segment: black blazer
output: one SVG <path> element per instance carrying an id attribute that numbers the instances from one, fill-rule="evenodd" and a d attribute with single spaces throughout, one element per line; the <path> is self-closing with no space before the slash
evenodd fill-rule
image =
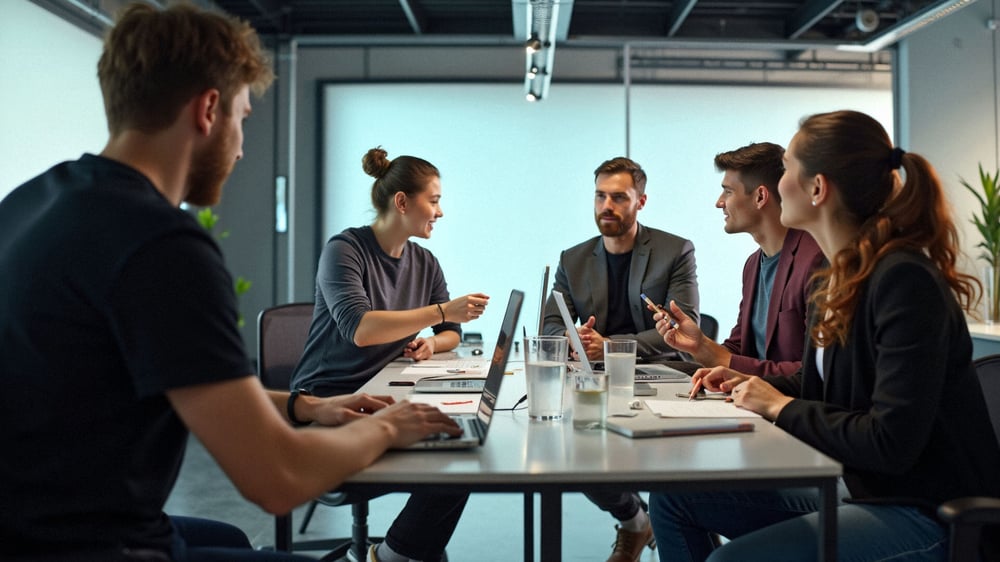
<path id="1" fill-rule="evenodd" d="M 853 499 L 918 505 L 933 509 L 941 501 L 969 495 L 1000 496 L 1000 450 L 972 362 L 972 344 L 964 314 L 936 266 L 920 253 L 899 250 L 879 260 L 861 292 L 845 345 L 826 347 L 822 357 L 824 377 L 820 378 L 814 344 L 807 345 L 802 369 L 792 377 L 764 377 L 786 394 L 802 397 L 787 404 L 774 423 L 844 465 L 844 478 Z"/>

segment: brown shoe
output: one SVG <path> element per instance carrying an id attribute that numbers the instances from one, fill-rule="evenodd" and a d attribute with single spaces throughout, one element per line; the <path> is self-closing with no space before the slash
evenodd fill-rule
<path id="1" fill-rule="evenodd" d="M 617 537 L 613 547 L 613 552 L 606 562 L 639 562 L 644 547 L 648 546 L 651 550 L 655 548 L 655 540 L 651 526 L 647 526 L 645 530 L 640 532 L 632 532 L 621 528 L 620 526 L 616 525 Z"/>

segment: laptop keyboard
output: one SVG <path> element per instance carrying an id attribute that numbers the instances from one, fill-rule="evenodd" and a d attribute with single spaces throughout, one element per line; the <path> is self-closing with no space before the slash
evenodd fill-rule
<path id="1" fill-rule="evenodd" d="M 480 438 L 479 424 L 476 418 L 466 415 L 461 416 L 451 416 L 463 431 L 460 435 L 454 436 L 444 432 L 427 437 L 425 440 L 432 441 L 456 439 L 462 437 Z"/>
<path id="2" fill-rule="evenodd" d="M 451 388 L 460 388 L 481 389 L 483 386 L 483 380 L 453 380 L 455 381 L 450 381 L 446 384 Z"/>

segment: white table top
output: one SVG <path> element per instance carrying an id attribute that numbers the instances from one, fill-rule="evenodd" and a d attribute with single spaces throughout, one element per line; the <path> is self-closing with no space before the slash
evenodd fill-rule
<path id="1" fill-rule="evenodd" d="M 838 477 L 841 473 L 841 465 L 763 420 L 754 420 L 756 431 L 747 433 L 632 439 L 608 431 L 574 430 L 570 421 L 536 422 L 528 420 L 525 408 L 514 412 L 496 411 L 486 443 L 481 447 L 469 450 L 391 451 L 373 465 L 349 479 L 349 483 L 417 484 L 454 483 L 458 481 L 471 485 L 534 485 L 559 484 L 569 487 L 588 484 L 633 482 L 647 490 L 657 483 L 740 480 L 746 483 L 753 480 Z M 400 374 L 405 364 L 392 363 L 360 390 L 373 394 L 388 394 L 400 399 L 409 396 L 411 387 L 387 386 L 390 380 L 414 380 L 420 377 Z M 497 404 L 497 408 L 509 408 L 525 393 L 524 371 L 518 357 L 512 356 Z M 687 388 L 687 383 L 654 383 L 659 390 L 657 399 L 670 398 Z M 456 400 L 478 399 L 478 395 L 455 393 Z M 652 416 L 651 412 L 644 410 L 639 415 Z M 475 403 L 468 408 L 474 412 Z"/>
<path id="2" fill-rule="evenodd" d="M 971 337 L 988 340 L 1000 341 L 1000 324 L 975 323 L 971 322 L 968 325 Z"/>

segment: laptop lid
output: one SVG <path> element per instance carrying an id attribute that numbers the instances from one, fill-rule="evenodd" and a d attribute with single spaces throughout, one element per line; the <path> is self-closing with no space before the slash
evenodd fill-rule
<path id="1" fill-rule="evenodd" d="M 486 433 L 492 417 L 505 373 L 506 365 L 508 361 L 515 332 L 524 298 L 524 292 L 515 289 L 511 291 L 503 321 L 499 332 L 481 397 L 477 416 L 483 425 L 481 441 L 485 441 Z"/>
<path id="2" fill-rule="evenodd" d="M 503 380 L 525 293 L 518 290 L 512 290 L 490 362 L 489 370 L 484 384 L 476 414 L 461 414 L 452 416 L 457 422 L 461 418 L 472 418 L 472 423 L 475 427 L 475 435 L 464 434 L 457 438 L 437 438 L 418 441 L 402 450 L 427 449 L 449 449 L 468 448 L 482 445 L 485 441 Z"/>
<path id="3" fill-rule="evenodd" d="M 633 438 L 663 437 L 689 435 L 699 435 L 719 433 L 746 432 L 754 431 L 754 423 L 745 420 L 712 418 L 668 418 L 646 415 L 630 418 L 609 417 L 606 421 L 606 429 Z"/>
<path id="4" fill-rule="evenodd" d="M 577 354 L 581 365 L 581 369 L 586 373 L 594 373 L 590 363 L 578 332 L 575 328 L 575 323 L 571 317 L 566 304 L 564 296 L 560 291 L 553 290 L 552 293 L 555 297 L 555 300 L 558 307 L 568 335 L 570 344 L 572 348 Z"/>
<path id="5" fill-rule="evenodd" d="M 545 306 L 548 294 L 548 283 L 550 271 L 550 266 L 546 265 L 544 268 L 540 294 L 537 333 L 539 336 L 544 335 L 543 331 L 545 312 Z"/>

